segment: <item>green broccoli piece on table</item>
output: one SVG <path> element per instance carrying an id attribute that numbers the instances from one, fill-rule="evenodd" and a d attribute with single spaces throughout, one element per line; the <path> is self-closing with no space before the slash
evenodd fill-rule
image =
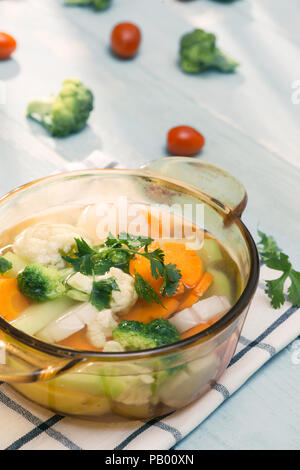
<path id="1" fill-rule="evenodd" d="M 112 333 L 114 340 L 118 341 L 126 350 L 137 350 L 150 349 L 172 343 L 180 340 L 180 336 L 178 331 L 174 325 L 164 319 L 156 319 L 147 324 L 135 321 L 122 320 Z"/>
<path id="2" fill-rule="evenodd" d="M 61 272 L 53 268 L 49 268 L 38 263 L 34 263 L 26 266 L 22 273 L 18 274 L 18 287 L 21 292 L 28 297 L 37 302 L 43 302 L 56 299 L 65 294 L 66 289 L 63 283 Z"/>
<path id="3" fill-rule="evenodd" d="M 81 5 L 85 6 L 86 5 L 90 6 L 90 5 L 94 7 L 94 9 L 98 11 L 106 9 L 110 4 L 111 2 L 111 0 L 65 0 L 65 4 L 68 5 L 77 5 L 81 6 Z"/>
<path id="4" fill-rule="evenodd" d="M 197 29 L 192 32 L 184 35 L 181 39 L 180 46 L 180 64 L 183 71 L 187 73 L 194 74 L 202 72 L 210 68 L 218 69 L 223 72 L 233 72 L 239 64 L 235 61 L 222 53 L 220 49 L 216 47 L 216 37 L 213 33 L 208 33 L 201 29 Z"/>
<path id="5" fill-rule="evenodd" d="M 84 86 L 80 80 L 76 79 L 67 79 L 62 83 L 62 88 L 58 96 L 51 96 L 45 99 L 39 99 L 31 101 L 28 105 L 26 115 L 29 117 L 38 121 L 54 136 L 64 137 L 72 133 L 76 133 L 84 127 L 93 108 L 93 95 L 91 91 Z"/>

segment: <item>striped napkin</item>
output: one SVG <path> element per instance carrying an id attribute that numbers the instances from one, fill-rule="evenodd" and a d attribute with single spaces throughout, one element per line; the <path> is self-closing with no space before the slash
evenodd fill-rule
<path id="1" fill-rule="evenodd" d="M 300 335 L 300 311 L 296 307 L 292 307 L 288 301 L 278 310 L 273 310 L 264 291 L 264 280 L 278 277 L 278 273 L 264 266 L 261 269 L 260 282 L 243 328 L 236 352 L 223 376 L 210 392 L 194 403 L 179 411 L 146 421 L 138 420 L 128 422 L 108 423 L 101 424 L 58 415 L 30 402 L 22 397 L 5 384 L 0 384 L 0 449 L 29 449 L 33 450 L 46 449 L 99 449 L 157 450 L 168 449 L 173 446 L 196 427 L 239 388 L 261 367 L 271 358 Z M 115 167 L 118 163 L 108 160 L 98 150 L 80 164 L 67 164 L 65 170 L 98 167 Z M 291 361 L 295 364 L 300 364 L 300 340 L 294 342 L 291 351 Z"/>

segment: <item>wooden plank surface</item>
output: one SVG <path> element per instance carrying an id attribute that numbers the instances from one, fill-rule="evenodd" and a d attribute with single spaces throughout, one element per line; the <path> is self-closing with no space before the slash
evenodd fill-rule
<path id="1" fill-rule="evenodd" d="M 0 63 L 0 79 L 6 88 L 6 104 L 0 104 L 0 194 L 21 184 L 52 172 L 65 160 L 80 160 L 97 148 L 119 161 L 123 167 L 135 168 L 147 160 L 165 156 L 165 136 L 168 128 L 182 123 L 195 126 L 206 136 L 207 144 L 200 157 L 225 168 L 237 176 L 246 186 L 250 200 L 243 219 L 255 235 L 257 226 L 268 233 L 272 233 L 300 269 L 299 232 L 300 167 L 299 146 L 300 106 L 292 102 L 293 83 L 300 78 L 299 0 L 238 0 L 230 4 L 223 4 L 210 0 L 196 0 L 185 3 L 174 0 L 113 0 L 113 7 L 103 13 L 96 13 L 87 8 L 66 8 L 61 0 L 1 0 L 0 5 L 0 29 L 12 33 L 20 43 L 13 59 Z M 177 448 L 299 448 L 300 420 L 299 408 L 300 367 L 292 364 L 290 351 L 285 350 L 271 361 L 204 423 L 179 444 Z M 27 102 L 34 96 L 47 95 L 58 90 L 63 78 L 78 77 L 94 91 L 96 106 L 86 129 L 77 135 L 63 139 L 52 139 L 38 124 L 26 120 L 24 115 Z M 217 34 L 221 47 L 241 63 L 238 73 L 230 75 L 208 73 L 202 76 L 187 76 L 180 71 L 177 61 L 179 36 L 195 27 L 203 27 Z M 112 58 L 108 46 L 109 33 L 113 25 L 126 19 L 140 24 L 143 34 L 142 48 L 136 59 L 126 62 Z"/>

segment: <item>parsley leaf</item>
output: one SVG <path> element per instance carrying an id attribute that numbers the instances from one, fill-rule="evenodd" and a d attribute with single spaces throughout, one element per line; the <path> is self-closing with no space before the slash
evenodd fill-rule
<path id="1" fill-rule="evenodd" d="M 3 257 L 0 257 L 0 274 L 3 274 L 10 270 L 13 266 L 11 262 L 7 260 Z"/>
<path id="2" fill-rule="evenodd" d="M 91 247 L 82 239 L 75 239 L 77 250 L 74 254 L 74 257 L 66 256 L 61 257 L 70 264 L 76 272 L 80 272 L 85 275 L 102 275 L 109 271 L 111 267 L 116 267 L 126 272 L 129 272 L 129 261 L 133 255 L 129 253 L 127 249 L 122 249 L 122 244 L 118 241 L 105 248 L 105 244 L 101 246 L 99 251 Z"/>
<path id="3" fill-rule="evenodd" d="M 152 287 L 139 273 L 135 273 L 135 289 L 139 297 L 141 297 L 147 301 L 148 302 L 155 302 L 159 304 L 165 308 L 159 297 L 156 293 Z"/>
<path id="4" fill-rule="evenodd" d="M 112 277 L 107 279 L 103 279 L 99 281 L 94 281 L 93 284 L 91 293 L 90 298 L 90 303 L 100 311 L 108 307 L 109 309 L 112 292 L 113 290 L 120 291 L 120 290 L 116 281 L 115 278 Z"/>
<path id="5" fill-rule="evenodd" d="M 300 306 L 300 272 L 294 271 L 296 270 L 291 269 L 289 273 L 290 281 L 291 279 L 291 284 L 288 289 L 288 295 L 293 305 L 298 306 Z"/>
<path id="6" fill-rule="evenodd" d="M 176 269 L 176 265 L 170 263 L 165 266 L 164 279 L 164 281 L 162 287 L 162 293 L 163 297 L 167 295 L 171 296 L 175 294 L 178 286 L 179 280 L 181 279 L 181 275 L 180 270 Z"/>
<path id="7" fill-rule="evenodd" d="M 272 269 L 277 270 L 282 272 L 281 276 L 274 280 L 267 280 L 265 292 L 269 297 L 271 301 L 271 305 L 276 309 L 283 305 L 285 300 L 284 291 L 284 285 L 286 280 L 289 279 L 291 283 L 288 289 L 288 298 L 291 302 L 293 306 L 300 306 L 300 273 L 294 270 L 288 256 L 281 251 L 273 237 L 265 235 L 263 232 L 258 232 L 261 238 L 258 244 L 258 249 L 261 257 L 264 261 L 266 266 Z"/>
<path id="8" fill-rule="evenodd" d="M 284 284 L 287 278 L 287 276 L 284 272 L 284 274 L 278 278 L 274 280 L 268 281 L 266 281 L 266 287 L 265 291 L 271 300 L 271 304 L 275 310 L 276 309 L 280 307 L 280 306 L 284 304 L 285 299 L 283 289 L 284 291 Z"/>
<path id="9" fill-rule="evenodd" d="M 152 238 L 148 237 L 130 235 L 130 234 L 123 232 L 119 234 L 118 239 L 122 241 L 123 244 L 127 245 L 129 249 L 135 249 L 133 250 L 144 248 L 146 252 L 148 247 L 154 240 Z"/>
<path id="10" fill-rule="evenodd" d="M 87 255 L 91 254 L 95 252 L 95 250 L 89 246 L 85 240 L 81 238 L 82 239 L 75 238 L 77 249 L 76 255 L 81 256 Z"/>
<path id="11" fill-rule="evenodd" d="M 268 236 L 262 232 L 258 230 L 258 234 L 261 238 L 259 242 L 258 243 L 258 248 L 260 255 L 260 257 L 264 260 L 272 256 L 279 254 L 281 251 L 277 244 L 273 236 Z"/>

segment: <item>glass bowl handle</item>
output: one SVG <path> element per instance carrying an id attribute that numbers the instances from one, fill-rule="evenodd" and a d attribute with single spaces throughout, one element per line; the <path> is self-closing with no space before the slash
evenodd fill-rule
<path id="1" fill-rule="evenodd" d="M 243 185 L 232 175 L 226 171 L 208 162 L 196 158 L 184 157 L 166 157 L 148 162 L 140 167 L 142 169 L 161 176 L 169 177 L 188 184 L 194 186 L 219 205 L 223 207 L 226 212 L 232 216 L 239 217 L 242 215 L 247 203 L 247 194 Z"/>
<path id="2" fill-rule="evenodd" d="M 5 334 L 0 333 L 0 381 L 10 383 L 29 383 L 48 380 L 52 379 L 74 368 L 83 361 L 81 358 L 57 357 L 43 353 L 29 347 Z"/>

